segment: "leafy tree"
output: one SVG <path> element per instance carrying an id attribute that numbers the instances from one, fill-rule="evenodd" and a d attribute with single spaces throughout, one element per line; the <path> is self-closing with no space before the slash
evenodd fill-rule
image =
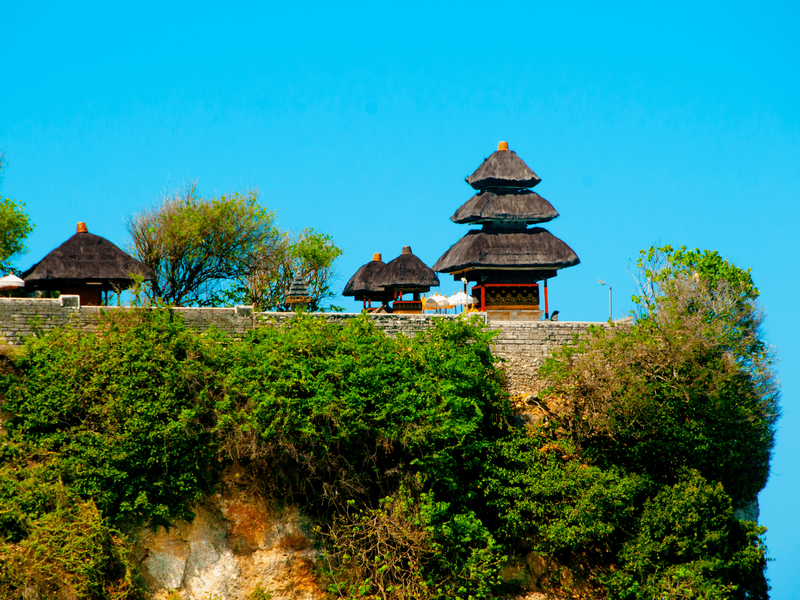
<path id="1" fill-rule="evenodd" d="M 6 273 L 11 271 L 14 258 L 25 253 L 29 250 L 25 244 L 26 237 L 32 232 L 34 225 L 25 211 L 24 203 L 0 197 L 0 271 Z M 0 184 L 6 162 L 5 153 L 0 150 Z"/>
<path id="2" fill-rule="evenodd" d="M 137 257 L 155 271 L 156 281 L 142 288 L 149 303 L 162 302 L 171 305 L 215 306 L 237 304 L 253 304 L 261 310 L 285 310 L 284 298 L 294 276 L 299 274 L 308 281 L 312 299 L 310 310 L 319 310 L 324 300 L 333 296 L 331 285 L 335 275 L 332 265 L 341 252 L 329 236 L 307 228 L 295 234 L 280 231 L 275 225 L 275 213 L 259 205 L 257 191 L 206 199 L 199 196 L 195 187 L 190 185 L 183 193 L 163 198 L 155 208 L 143 211 L 128 219 L 127 228 L 133 240 L 133 250 Z"/>
<path id="3" fill-rule="evenodd" d="M 243 194 L 235 193 L 214 198 L 201 198 L 193 184 L 181 193 L 164 197 L 153 209 L 146 209 L 128 218 L 126 225 L 133 242 L 133 251 L 137 258 L 154 270 L 156 280 L 143 288 L 149 302 L 159 301 L 172 305 L 214 306 L 221 302 L 225 291 L 236 281 L 246 278 L 257 258 L 281 243 L 281 236 L 274 224 L 275 214 L 258 204 L 258 193 L 252 190 Z"/>
<path id="4" fill-rule="evenodd" d="M 288 310 L 284 304 L 286 292 L 295 276 L 299 275 L 307 282 L 312 300 L 308 308 L 309 312 L 323 310 L 323 301 L 334 296 L 331 286 L 335 278 L 333 264 L 343 251 L 333 243 L 331 236 L 316 231 L 310 228 L 306 228 L 295 234 L 282 233 L 277 243 L 264 248 L 256 257 L 250 271 L 228 298 L 234 302 L 254 305 L 260 310 Z M 340 307 L 332 307 L 335 311 Z"/>
<path id="5" fill-rule="evenodd" d="M 763 316 L 757 301 L 759 293 L 753 282 L 750 269 L 740 269 L 725 259 L 716 251 L 689 250 L 684 246 L 677 249 L 668 245 L 641 251 L 637 263 L 640 293 L 633 297 L 640 320 L 647 320 L 659 327 L 668 327 L 677 320 L 696 328 L 703 337 L 716 339 L 720 347 L 751 368 L 756 369 L 769 361 L 768 350 L 762 339 L 760 328 Z"/>
<path id="6" fill-rule="evenodd" d="M 764 545 L 758 536 L 764 529 L 751 522 L 742 522 L 735 518 L 729 497 L 720 483 L 712 484 L 695 471 L 689 471 L 678 483 L 661 489 L 644 503 L 634 534 L 625 543 L 618 554 L 619 568 L 600 577 L 616 597 L 651 598 L 701 598 L 711 600 L 767 598 L 768 587 L 763 575 L 766 562 Z"/>
<path id="7" fill-rule="evenodd" d="M 549 408 L 554 440 L 568 439 L 590 473 L 593 467 L 638 478 L 645 484 L 637 494 L 626 494 L 635 509 L 629 520 L 613 517 L 623 530 L 640 533 L 595 541 L 590 547 L 604 548 L 595 564 L 611 570 L 597 573 L 597 580 L 605 582 L 613 598 L 691 597 L 706 598 L 765 598 L 763 528 L 734 519 L 732 509 L 750 503 L 766 483 L 778 411 L 778 390 L 771 368 L 771 355 L 760 334 L 760 310 L 751 276 L 714 252 L 666 247 L 642 251 L 639 262 L 642 290 L 636 297 L 638 318 L 631 327 L 597 328 L 576 347 L 564 348 L 542 370 L 548 387 L 538 400 Z M 534 528 L 529 542 L 538 549 L 548 540 L 546 533 Z M 557 554 L 570 548 L 566 536 L 550 549 Z M 566 500 L 579 508 L 584 492 Z"/>

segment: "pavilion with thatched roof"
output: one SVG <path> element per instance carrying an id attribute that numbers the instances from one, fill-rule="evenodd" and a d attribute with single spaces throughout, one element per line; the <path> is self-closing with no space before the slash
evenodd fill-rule
<path id="1" fill-rule="evenodd" d="M 579 264 L 580 260 L 568 245 L 542 227 L 527 228 L 529 225 L 547 222 L 560 215 L 548 201 L 529 189 L 542 181 L 504 142 L 500 142 L 498 150 L 488 157 L 466 181 L 479 192 L 458 209 L 450 219 L 456 223 L 483 225 L 482 229 L 470 231 L 439 258 L 432 270 L 452 274 L 455 280 L 464 279 L 473 283 L 472 294 L 480 298 L 480 310 L 486 311 L 489 318 L 500 319 L 532 320 L 541 319 L 539 280 L 544 282 L 544 313 L 548 318 L 547 280 L 558 275 L 558 270 Z"/>
<path id="2" fill-rule="evenodd" d="M 152 269 L 129 255 L 105 238 L 89 233 L 84 222 L 79 222 L 75 234 L 22 274 L 26 290 L 58 291 L 62 294 L 78 295 L 82 306 L 98 306 L 102 304 L 102 293 L 111 291 L 117 292 L 130 288 L 138 276 L 145 281 L 151 281 L 156 278 Z"/>
<path id="3" fill-rule="evenodd" d="M 404 246 L 400 255 L 385 265 L 375 279 L 374 283 L 389 293 L 394 300 L 391 312 L 401 314 L 411 314 L 422 313 L 422 303 L 420 299 L 420 293 L 429 291 L 431 287 L 438 287 L 440 283 L 438 278 L 434 271 L 413 254 L 410 246 Z M 403 293 L 413 293 L 413 300 L 403 300 Z"/>
<path id="4" fill-rule="evenodd" d="M 371 305 L 372 301 L 379 301 L 384 307 L 392 298 L 392 293 L 385 290 L 382 286 L 376 285 L 375 281 L 385 266 L 380 253 L 374 253 L 372 261 L 362 265 L 350 279 L 347 283 L 342 294 L 344 296 L 350 296 L 354 297 L 356 301 L 362 301 L 364 309 L 372 309 Z"/>

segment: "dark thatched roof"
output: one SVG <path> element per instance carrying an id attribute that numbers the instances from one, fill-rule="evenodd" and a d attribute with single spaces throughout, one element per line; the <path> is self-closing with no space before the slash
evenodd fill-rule
<path id="1" fill-rule="evenodd" d="M 347 283 L 342 294 L 344 296 L 360 296 L 364 294 L 375 295 L 384 292 L 384 288 L 375 284 L 375 280 L 381 270 L 385 267 L 385 263 L 380 260 L 373 260 L 360 267 Z"/>
<path id="2" fill-rule="evenodd" d="M 531 188 L 537 185 L 541 180 L 513 150 L 497 150 L 486 159 L 472 175 L 466 178 L 466 182 L 470 184 L 474 189 L 479 190 L 496 187 Z"/>
<path id="3" fill-rule="evenodd" d="M 457 210 L 450 220 L 456 223 L 477 223 L 495 220 L 514 221 L 530 224 L 547 222 L 560 215 L 549 202 L 533 191 L 527 190 L 495 190 L 484 190 L 475 195 Z"/>
<path id="4" fill-rule="evenodd" d="M 435 271 L 449 273 L 463 269 L 483 267 L 529 269 L 559 269 L 577 265 L 580 261 L 574 251 L 564 242 L 543 228 L 517 229 L 491 228 L 486 226 L 481 230 L 471 230 L 438 259 L 433 268 Z"/>
<path id="5" fill-rule="evenodd" d="M 88 282 L 100 282 L 106 289 L 115 287 L 123 289 L 133 284 L 132 275 L 140 275 L 146 280 L 153 280 L 155 276 L 153 270 L 123 251 L 105 238 L 86 232 L 81 232 L 74 235 L 22 274 L 27 288 L 38 289 L 56 289 L 65 284 L 80 284 Z"/>
<path id="6" fill-rule="evenodd" d="M 393 289 L 411 291 L 427 291 L 431 288 L 441 285 L 436 274 L 411 252 L 410 246 L 404 246 L 401 255 L 386 264 L 376 279 L 375 284 L 390 290 Z"/>

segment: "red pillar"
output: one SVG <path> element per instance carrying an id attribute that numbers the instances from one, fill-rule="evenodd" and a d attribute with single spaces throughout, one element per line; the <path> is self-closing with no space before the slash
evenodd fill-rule
<path id="1" fill-rule="evenodd" d="M 544 279 L 544 291 L 545 313 L 545 319 L 549 319 L 548 291 L 547 282 L 547 279 Z"/>

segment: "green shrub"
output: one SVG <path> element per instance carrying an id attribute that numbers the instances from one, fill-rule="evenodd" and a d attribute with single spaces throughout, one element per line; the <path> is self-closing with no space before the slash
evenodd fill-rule
<path id="1" fill-rule="evenodd" d="M 764 546 L 759 536 L 766 530 L 750 522 L 739 521 L 734 517 L 730 498 L 719 483 L 710 484 L 696 471 L 690 471 L 676 485 L 664 488 L 645 503 L 635 532 L 620 551 L 618 569 L 602 578 L 613 597 L 642 599 L 657 597 L 724 599 L 766 599 L 768 588 L 763 573 L 766 563 Z"/>
<path id="2" fill-rule="evenodd" d="M 373 540 L 359 533 L 361 520 L 382 522 L 399 517 L 380 502 L 393 495 L 404 485 L 414 493 L 406 500 L 425 536 L 425 544 L 416 547 L 420 553 L 436 549 L 431 560 L 409 559 L 422 565 L 418 583 L 396 583 L 395 587 L 426 585 L 432 597 L 484 597 L 491 591 L 503 553 L 478 515 L 483 501 L 478 484 L 493 444 L 508 432 L 509 404 L 490 350 L 490 335 L 471 323 L 440 320 L 431 330 L 412 339 L 401 336 L 394 339 L 376 330 L 365 317 L 334 327 L 317 318 L 299 316 L 279 330 L 264 327 L 231 348 L 225 398 L 219 404 L 219 430 L 230 458 L 245 463 L 274 496 L 299 500 L 322 517 L 332 510 L 339 515 L 356 511 L 350 521 L 335 520 L 335 528 L 325 534 L 337 544 L 330 550 L 340 564 L 352 565 L 353 545 L 363 545 L 360 555 L 378 563 L 360 564 L 336 593 L 353 594 L 388 586 L 402 558 L 373 553 Z M 374 580 L 364 580 L 356 573 L 375 573 L 382 565 L 391 571 Z"/>
<path id="3" fill-rule="evenodd" d="M 3 376 L 0 389 L 6 396 L 6 408 L 17 416 L 7 425 L 12 440 L 24 440 L 39 452 L 58 456 L 53 464 L 61 478 L 81 497 L 92 500 L 113 522 L 131 525 L 152 520 L 166 522 L 175 517 L 188 517 L 188 505 L 214 483 L 216 447 L 211 431 L 217 379 L 214 368 L 218 345 L 189 331 L 166 310 L 141 310 L 129 314 L 113 313 L 94 334 L 66 328 L 39 339 L 29 339 L 16 364 L 19 375 Z"/>
<path id="4" fill-rule="evenodd" d="M 418 476 L 439 492 L 467 501 L 476 493 L 469 487 L 470 475 L 479 472 L 491 440 L 504 434 L 509 410 L 489 348 L 489 336 L 477 327 L 461 322 L 439 322 L 434 329 L 411 340 L 400 335 L 396 340 L 374 329 L 366 319 L 358 319 L 343 326 L 331 326 L 316 318 L 298 317 L 280 331 L 268 327 L 255 331 L 242 343 L 231 347 L 225 397 L 219 404 L 219 431 L 231 458 L 248 461 L 254 468 L 267 465 L 282 494 L 297 495 L 308 501 L 342 506 L 347 499 L 358 498 L 372 506 L 395 490 L 403 477 Z"/>
<path id="5" fill-rule="evenodd" d="M 0 475 L 0 596 L 9 600 L 27 598 L 71 597 L 81 599 L 133 600 L 142 597 L 141 589 L 135 576 L 123 535 L 109 525 L 91 500 L 85 501 L 61 483 L 52 464 L 30 462 L 36 455 L 27 454 L 28 462 L 3 462 Z"/>

